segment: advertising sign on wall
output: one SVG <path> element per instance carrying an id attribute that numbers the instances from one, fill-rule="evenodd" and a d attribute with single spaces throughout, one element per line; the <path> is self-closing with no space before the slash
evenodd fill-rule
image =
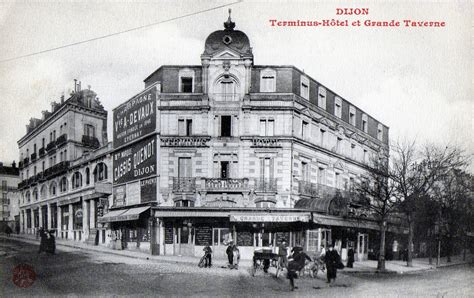
<path id="1" fill-rule="evenodd" d="M 115 109 L 113 113 L 113 143 L 114 149 L 129 143 L 156 130 L 156 113 L 157 91 L 157 87 L 155 86 L 150 89 L 134 97 Z"/>
<path id="2" fill-rule="evenodd" d="M 124 185 L 120 186 L 114 187 L 113 192 L 113 205 L 116 206 L 125 206 L 126 204 L 126 185 Z"/>
<path id="3" fill-rule="evenodd" d="M 155 136 L 151 136 L 133 144 L 133 145 L 121 149 L 113 153 L 113 174 L 114 184 L 120 184 L 147 177 L 157 174 L 157 140 Z"/>
<path id="4" fill-rule="evenodd" d="M 140 183 L 141 203 L 148 202 L 153 202 L 157 200 L 157 179 L 158 178 L 154 177 L 153 178 L 142 180 L 141 179 Z"/>

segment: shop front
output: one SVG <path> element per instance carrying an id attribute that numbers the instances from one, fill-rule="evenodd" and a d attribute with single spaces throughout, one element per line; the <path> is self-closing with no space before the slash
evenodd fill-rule
<path id="1" fill-rule="evenodd" d="M 153 223 L 150 216 L 150 206 L 137 206 L 139 207 L 134 207 L 111 210 L 102 217 L 98 218 L 98 222 L 108 227 L 107 232 L 110 238 L 109 247 L 118 250 L 138 250 L 146 252 L 151 252 L 152 229 Z"/>
<path id="2" fill-rule="evenodd" d="M 291 246 L 304 245 L 305 237 L 305 232 L 309 227 L 311 216 L 310 212 L 300 212 L 292 210 L 264 210 L 255 208 L 251 210 L 239 210 L 235 208 L 229 208 L 211 209 L 199 207 L 175 207 L 171 208 L 161 207 L 156 207 L 154 213 L 158 223 L 158 239 L 164 255 L 191 256 L 201 256 L 206 245 L 210 245 L 213 251 L 214 258 L 222 259 L 226 258 L 225 250 L 232 240 L 239 248 L 242 259 L 251 259 L 255 250 L 264 247 L 269 247 L 275 250 L 282 241 L 286 241 Z"/>

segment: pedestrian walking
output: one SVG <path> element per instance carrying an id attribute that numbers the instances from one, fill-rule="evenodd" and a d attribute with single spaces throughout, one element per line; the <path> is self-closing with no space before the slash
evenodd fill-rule
<path id="1" fill-rule="evenodd" d="M 55 254 L 55 242 L 54 231 L 50 230 L 47 234 L 46 246 L 47 250 L 46 250 L 48 253 Z"/>
<path id="2" fill-rule="evenodd" d="M 228 246 L 226 250 L 227 258 L 228 256 L 229 268 L 231 268 L 232 270 L 233 264 L 233 242 L 231 241 Z"/>
<path id="3" fill-rule="evenodd" d="M 10 236 L 13 231 L 10 226 L 7 225 L 5 229 L 5 233 L 6 233 L 9 238 Z"/>
<path id="4" fill-rule="evenodd" d="M 40 242 L 38 254 L 39 254 L 44 251 L 45 253 L 46 251 L 46 240 L 47 236 L 43 228 L 41 227 L 38 232 L 38 234 L 40 238 Z"/>
<path id="5" fill-rule="evenodd" d="M 349 268 L 353 268 L 354 258 L 354 251 L 352 247 L 349 247 L 348 252 L 348 256 L 347 267 Z"/>
<path id="6" fill-rule="evenodd" d="M 288 247 L 286 241 L 282 241 L 278 248 L 279 266 L 282 268 L 286 268 L 288 264 L 288 259 L 287 254 L 288 256 Z"/>
<path id="7" fill-rule="evenodd" d="M 240 252 L 236 244 L 234 244 L 233 249 L 233 269 L 238 269 L 240 257 Z"/>
<path id="8" fill-rule="evenodd" d="M 329 245 L 328 251 L 327 251 L 325 255 L 325 259 L 327 274 L 327 283 L 331 283 L 331 280 L 335 281 L 335 280 L 337 276 L 337 269 L 339 265 L 340 261 L 340 257 L 336 250 L 334 249 L 333 245 Z"/>
<path id="9" fill-rule="evenodd" d="M 304 268 L 306 259 L 307 260 L 312 261 L 310 257 L 305 253 L 303 252 L 303 248 L 301 247 L 295 247 L 292 249 L 293 253 L 287 267 L 288 269 L 287 278 L 289 279 L 290 283 L 290 290 L 293 291 L 298 288 L 295 284 L 295 283 L 294 279 L 298 278 L 298 276 L 297 272 L 301 271 Z"/>
<path id="10" fill-rule="evenodd" d="M 209 243 L 204 247 L 205 257 L 205 263 L 204 267 L 206 268 L 209 267 L 209 269 L 212 265 L 212 250 L 209 244 Z"/>

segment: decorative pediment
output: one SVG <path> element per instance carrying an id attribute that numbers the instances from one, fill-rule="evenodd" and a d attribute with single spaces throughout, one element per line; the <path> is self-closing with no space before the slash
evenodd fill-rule
<path id="1" fill-rule="evenodd" d="M 345 164 L 340 160 L 339 160 L 335 162 L 333 166 L 333 167 L 341 170 L 345 170 L 346 168 Z"/>
<path id="2" fill-rule="evenodd" d="M 237 53 L 233 51 L 229 50 L 226 50 L 216 54 L 213 58 L 216 59 L 240 59 L 240 55 Z"/>

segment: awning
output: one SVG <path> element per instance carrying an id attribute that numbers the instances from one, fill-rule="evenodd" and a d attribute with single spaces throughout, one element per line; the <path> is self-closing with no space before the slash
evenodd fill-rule
<path id="1" fill-rule="evenodd" d="M 61 206 L 69 204 L 71 204 L 79 202 L 81 199 L 81 197 L 79 196 L 77 197 L 76 197 L 69 199 L 63 200 L 58 202 L 58 205 Z"/>
<path id="2" fill-rule="evenodd" d="M 310 213 L 267 213 L 263 214 L 251 213 L 231 213 L 230 218 L 230 222 L 309 222 L 310 218 Z"/>
<path id="3" fill-rule="evenodd" d="M 317 224 L 331 226 L 338 226 L 343 227 L 358 228 L 374 230 L 380 230 L 379 224 L 375 221 L 367 219 L 362 218 L 358 219 L 348 218 L 340 218 L 340 217 L 324 215 L 313 213 L 313 222 Z M 403 233 L 403 228 L 396 226 L 392 224 L 387 224 L 387 231 L 392 232 L 399 233 Z"/>
<path id="4" fill-rule="evenodd" d="M 110 212 L 106 214 L 102 217 L 98 219 L 98 222 L 112 222 L 127 221 L 136 220 L 139 218 L 140 214 L 150 209 L 150 206 L 145 206 L 143 207 L 139 207 L 127 209 L 117 210 L 110 211 Z"/>
<path id="5" fill-rule="evenodd" d="M 325 197 L 321 198 L 302 198 L 298 200 L 295 204 L 295 208 L 306 209 L 313 211 L 322 212 L 326 213 L 329 212 L 329 208 L 331 203 L 334 199 L 331 197 Z"/>
<path id="6" fill-rule="evenodd" d="M 200 211 L 198 210 L 194 211 L 188 210 L 178 211 L 172 210 L 168 211 L 164 210 L 156 210 L 154 214 L 155 214 L 155 217 L 229 217 L 229 212 L 224 212 L 220 211 L 216 212 L 206 211 Z"/>

